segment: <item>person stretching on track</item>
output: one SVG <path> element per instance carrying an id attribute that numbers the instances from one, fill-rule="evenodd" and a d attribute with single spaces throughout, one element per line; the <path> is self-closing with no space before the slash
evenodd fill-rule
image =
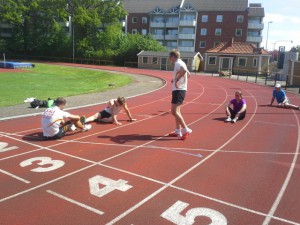
<path id="1" fill-rule="evenodd" d="M 244 98 L 242 96 L 242 92 L 240 91 L 236 91 L 235 94 L 235 98 L 230 101 L 226 106 L 226 110 L 227 120 L 226 118 L 225 122 L 230 122 L 235 123 L 239 120 L 243 120 L 245 118 L 246 114 L 246 102 Z M 233 109 L 229 106 L 232 104 L 233 105 Z"/>
<path id="2" fill-rule="evenodd" d="M 82 124 L 80 116 L 76 115 L 73 115 L 67 112 L 63 111 L 63 110 L 66 105 L 66 101 L 64 98 L 60 97 L 55 100 L 54 106 L 45 110 L 42 116 L 41 125 L 42 123 L 43 136 L 47 139 L 55 140 L 64 137 L 67 131 L 76 129 L 76 127 L 82 130 L 83 131 L 87 131 L 91 129 L 91 125 L 84 125 Z M 70 120 L 66 122 L 64 119 L 66 118 Z"/>
<path id="3" fill-rule="evenodd" d="M 175 119 L 176 128 L 175 131 L 169 134 L 170 137 L 180 137 L 181 140 L 185 140 L 192 132 L 192 130 L 187 126 L 183 117 L 181 113 L 181 105 L 182 105 L 185 98 L 186 92 L 187 91 L 188 77 L 190 76 L 190 72 L 188 70 L 186 65 L 180 58 L 180 52 L 176 50 L 174 50 L 169 53 L 169 60 L 173 65 L 174 63 L 174 68 L 173 79 L 171 80 L 172 86 L 172 91 L 171 112 Z"/>
<path id="4" fill-rule="evenodd" d="M 96 114 L 85 119 L 84 123 L 87 123 L 95 121 L 108 122 L 109 122 L 113 123 L 117 125 L 123 125 L 117 120 L 117 116 L 121 109 L 123 108 L 127 115 L 129 119 L 128 121 L 131 122 L 136 121 L 136 119 L 133 119 L 130 112 L 126 102 L 126 99 L 123 97 L 119 97 L 116 99 L 111 99 L 108 103 L 107 107 L 103 110 Z"/>
<path id="5" fill-rule="evenodd" d="M 273 94 L 270 105 L 268 106 L 272 106 L 273 103 L 276 97 L 276 100 L 278 104 L 279 107 L 288 108 L 296 109 L 299 110 L 299 106 L 294 105 L 290 104 L 290 102 L 286 94 L 284 90 L 283 91 L 280 84 L 276 84 L 275 86 L 275 90 L 273 90 Z"/>

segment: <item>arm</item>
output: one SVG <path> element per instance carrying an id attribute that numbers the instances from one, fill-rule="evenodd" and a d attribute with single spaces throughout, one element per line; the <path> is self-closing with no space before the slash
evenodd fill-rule
<path id="1" fill-rule="evenodd" d="M 109 107 L 112 115 L 113 122 L 111 123 L 115 123 L 117 125 L 122 125 L 122 123 L 118 122 L 117 118 L 117 114 L 115 114 L 115 108 L 114 101 L 113 99 L 109 101 L 108 104 L 108 109 Z"/>
<path id="2" fill-rule="evenodd" d="M 236 118 L 238 118 L 240 114 L 244 112 L 246 109 L 246 104 L 244 104 L 241 110 L 236 114 Z"/>
<path id="3" fill-rule="evenodd" d="M 181 66 L 179 71 L 177 72 L 175 80 L 176 83 L 175 84 L 176 88 L 178 88 L 178 83 L 177 83 L 181 78 L 185 76 L 186 73 L 189 73 L 190 75 L 189 71 Z"/>
<path id="4" fill-rule="evenodd" d="M 269 106 L 273 106 L 272 105 L 275 99 L 275 95 L 274 97 L 273 95 L 270 103 Z"/>
<path id="5" fill-rule="evenodd" d="M 128 117 L 130 122 L 135 121 L 137 120 L 135 119 L 133 119 L 128 107 L 126 103 L 123 105 L 123 108 L 126 113 Z"/>
<path id="6" fill-rule="evenodd" d="M 231 104 L 231 102 L 229 102 L 226 106 L 225 104 L 225 108 L 228 115 L 232 115 L 231 114 L 229 110 L 230 109 L 228 109 Z"/>

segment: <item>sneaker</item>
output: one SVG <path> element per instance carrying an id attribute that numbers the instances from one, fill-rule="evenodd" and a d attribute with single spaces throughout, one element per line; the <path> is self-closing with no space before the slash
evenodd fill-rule
<path id="1" fill-rule="evenodd" d="M 235 123 L 236 123 L 238 119 L 236 118 L 235 118 L 230 122 Z"/>
<path id="2" fill-rule="evenodd" d="M 227 122 L 231 122 L 233 120 L 229 117 L 224 121 Z"/>
<path id="3" fill-rule="evenodd" d="M 84 125 L 84 128 L 82 129 L 82 133 L 83 132 L 90 130 L 92 126 L 89 124 Z"/>
<path id="4" fill-rule="evenodd" d="M 84 125 L 85 125 L 86 119 L 86 117 L 85 116 L 81 116 L 80 118 L 80 122 Z"/>
<path id="5" fill-rule="evenodd" d="M 186 131 L 180 139 L 183 140 L 185 140 L 192 132 L 192 130 L 191 129 L 187 129 Z"/>
<path id="6" fill-rule="evenodd" d="M 169 133 L 168 136 L 169 137 L 182 137 L 182 133 L 180 132 L 181 133 L 171 132 L 173 133 Z"/>
<path id="7" fill-rule="evenodd" d="M 75 131 L 76 129 L 76 127 L 73 123 L 72 126 L 68 129 L 71 131 Z"/>

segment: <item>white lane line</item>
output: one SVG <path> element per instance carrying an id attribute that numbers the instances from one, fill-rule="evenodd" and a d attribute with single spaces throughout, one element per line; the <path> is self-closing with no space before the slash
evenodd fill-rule
<path id="1" fill-rule="evenodd" d="M 296 127 L 295 123 L 294 125 L 290 124 L 280 123 L 269 122 L 263 121 L 252 121 L 256 123 L 261 123 L 273 125 L 286 126 Z"/>
<path id="2" fill-rule="evenodd" d="M 278 207 L 279 204 L 283 196 L 290 181 L 298 158 L 298 154 L 295 154 L 289 170 L 285 180 L 278 194 L 276 199 L 273 204 L 268 214 L 263 223 L 263 225 L 267 225 L 269 224 L 271 220 L 271 216 L 273 216 Z M 298 136 L 297 145 L 295 151 L 297 153 L 299 153 L 300 141 L 300 126 L 298 118 L 294 110 L 293 111 L 293 112 L 296 118 L 298 130 Z"/>
<path id="3" fill-rule="evenodd" d="M 156 78 L 161 79 L 164 84 L 160 87 L 154 90 L 140 94 L 134 95 L 127 97 L 127 99 L 133 98 L 136 97 L 141 96 L 152 93 L 161 89 L 165 87 L 167 84 L 166 80 L 158 77 Z M 23 115 L 15 116 L 0 118 L 0 121 L 21 118 L 33 116 L 42 115 L 43 112 L 38 112 L 40 113 L 35 113 Z M 101 102 L 92 104 L 83 105 L 74 107 L 67 108 L 65 109 L 66 111 L 76 109 L 88 107 L 95 106 L 100 104 L 104 104 L 108 102 L 107 101 L 103 101 L 105 102 Z"/>
<path id="4" fill-rule="evenodd" d="M 86 209 L 95 213 L 99 215 L 103 215 L 105 213 L 101 211 L 90 206 L 84 204 L 80 202 L 76 201 L 72 199 L 62 195 L 56 192 L 49 190 L 46 191 L 46 192 L 57 197 L 69 202 L 76 205 Z"/>
<path id="5" fill-rule="evenodd" d="M 31 181 L 27 181 L 27 180 L 17 176 L 8 172 L 1 169 L 0 168 L 0 172 L 9 176 L 20 181 L 25 182 L 23 183 L 29 184 L 30 182 Z"/>

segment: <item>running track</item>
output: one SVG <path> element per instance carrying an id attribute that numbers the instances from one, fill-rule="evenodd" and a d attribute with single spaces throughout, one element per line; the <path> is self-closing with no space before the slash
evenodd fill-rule
<path id="1" fill-rule="evenodd" d="M 193 76 L 189 81 L 189 88 L 186 101 L 182 109 L 183 115 L 193 132 L 185 142 L 165 136 L 174 129 L 174 122 L 170 112 L 170 82 L 155 92 L 132 98 L 128 100 L 131 112 L 139 120 L 134 123 L 127 123 L 125 113 L 119 116 L 120 120 L 124 119 L 122 127 L 109 124 L 94 124 L 91 131 L 83 133 L 75 131 L 59 141 L 41 141 L 40 136 L 40 116 L 33 116 L 21 119 L 8 120 L 0 122 L 0 225 L 7 225 L 86 225 L 119 224 L 126 225 L 211 224 L 215 225 L 300 224 L 300 197 L 299 192 L 300 182 L 299 145 L 300 138 L 299 111 L 265 107 L 270 100 L 272 88 L 225 79 L 201 76 Z M 224 124 L 224 104 L 234 97 L 235 90 L 242 90 L 247 101 L 247 118 L 235 124 Z M 169 81 L 171 72 L 164 72 L 112 67 L 94 67 L 131 73 L 153 75 Z M 90 115 L 102 109 L 104 105 L 73 109 L 72 113 Z M 299 96 L 288 94 L 294 104 L 300 104 Z"/>

